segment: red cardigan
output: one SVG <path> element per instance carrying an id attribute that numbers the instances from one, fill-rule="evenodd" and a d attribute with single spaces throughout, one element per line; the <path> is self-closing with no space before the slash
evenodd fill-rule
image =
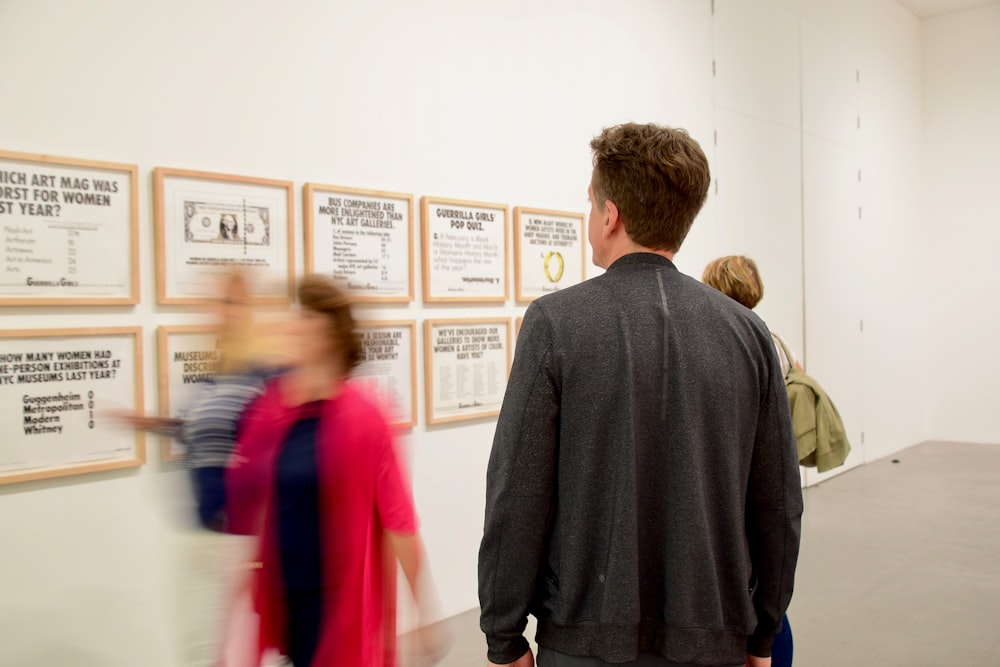
<path id="1" fill-rule="evenodd" d="M 320 523 L 324 589 L 322 630 L 314 665 L 388 667 L 395 664 L 395 560 L 387 550 L 385 531 L 413 535 L 417 527 L 411 494 L 399 464 L 389 426 L 375 403 L 348 381 L 336 397 L 322 402 L 318 410 L 317 461 L 320 492 Z M 272 648 L 284 652 L 287 619 L 273 504 L 277 456 L 291 427 L 301 418 L 317 415 L 316 406 L 285 406 L 278 377 L 268 385 L 263 395 L 251 406 L 243 421 L 237 447 L 226 475 L 227 513 L 231 532 L 261 535 L 260 568 L 257 572 L 254 601 L 260 618 L 259 648 L 261 653 Z"/>

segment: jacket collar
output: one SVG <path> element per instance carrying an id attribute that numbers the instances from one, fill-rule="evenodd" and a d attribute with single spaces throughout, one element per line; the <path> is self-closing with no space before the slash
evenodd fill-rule
<path id="1" fill-rule="evenodd" d="M 656 253 L 639 251 L 627 254 L 619 258 L 608 267 L 607 271 L 626 269 L 631 267 L 646 266 L 656 266 L 676 270 L 675 264 L 670 260 Z"/>

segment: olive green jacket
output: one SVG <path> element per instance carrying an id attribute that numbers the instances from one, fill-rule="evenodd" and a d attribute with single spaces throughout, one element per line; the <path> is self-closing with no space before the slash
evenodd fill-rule
<path id="1" fill-rule="evenodd" d="M 784 380 L 788 395 L 793 428 L 795 435 L 800 465 L 815 467 L 821 473 L 843 464 L 851 448 L 840 415 L 830 398 L 816 380 L 803 371 L 793 366 Z"/>
<path id="2" fill-rule="evenodd" d="M 790 368 L 784 377 L 800 464 L 807 467 L 816 467 L 819 472 L 824 472 L 843 464 L 851 449 L 840 415 L 832 401 L 817 381 L 795 365 L 794 356 L 785 341 L 772 333 L 774 339 L 790 361 Z"/>

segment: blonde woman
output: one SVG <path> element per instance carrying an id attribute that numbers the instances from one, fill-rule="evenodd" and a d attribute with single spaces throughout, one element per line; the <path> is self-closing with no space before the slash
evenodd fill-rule
<path id="1" fill-rule="evenodd" d="M 748 257 L 735 255 L 721 257 L 709 263 L 703 273 L 702 282 L 718 290 L 752 311 L 763 298 L 764 288 L 760 273 L 754 260 Z M 772 336 L 784 376 L 787 376 L 792 367 L 802 369 L 791 348 L 779 335 L 772 331 Z"/>
<path id="2" fill-rule="evenodd" d="M 182 419 L 160 416 L 118 415 L 131 426 L 175 438 L 184 446 L 183 463 L 190 471 L 200 523 L 208 529 L 225 531 L 223 471 L 235 446 L 237 430 L 243 411 L 262 391 L 264 383 L 274 373 L 272 364 L 264 360 L 261 343 L 255 334 L 253 305 L 246 276 L 240 271 L 232 271 L 223 278 L 219 296 L 213 303 L 217 324 L 217 341 L 218 361 L 214 377 L 197 394 L 184 411 Z"/>
<path id="3" fill-rule="evenodd" d="M 209 667 L 221 663 L 226 633 L 223 623 L 231 618 L 236 596 L 244 589 L 241 576 L 234 571 L 236 564 L 246 560 L 247 539 L 220 534 L 228 531 L 224 472 L 234 449 L 244 411 L 262 392 L 266 380 L 276 373 L 262 354 L 263 345 L 255 329 L 253 300 L 245 273 L 234 270 L 223 277 L 213 307 L 216 323 L 218 362 L 214 376 L 202 386 L 185 407 L 182 419 L 167 417 L 120 413 L 114 416 L 131 427 L 175 438 L 184 448 L 182 463 L 187 470 L 193 492 L 198 525 L 215 533 L 183 527 L 175 533 L 178 583 L 174 586 L 177 607 L 180 657 L 184 665 Z"/>

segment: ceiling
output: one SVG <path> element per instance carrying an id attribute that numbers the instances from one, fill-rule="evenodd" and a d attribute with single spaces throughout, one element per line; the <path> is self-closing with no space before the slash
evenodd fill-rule
<path id="1" fill-rule="evenodd" d="M 1000 0 L 897 0 L 898 3 L 918 17 L 924 18 L 962 11 L 990 5 L 1000 5 Z"/>

